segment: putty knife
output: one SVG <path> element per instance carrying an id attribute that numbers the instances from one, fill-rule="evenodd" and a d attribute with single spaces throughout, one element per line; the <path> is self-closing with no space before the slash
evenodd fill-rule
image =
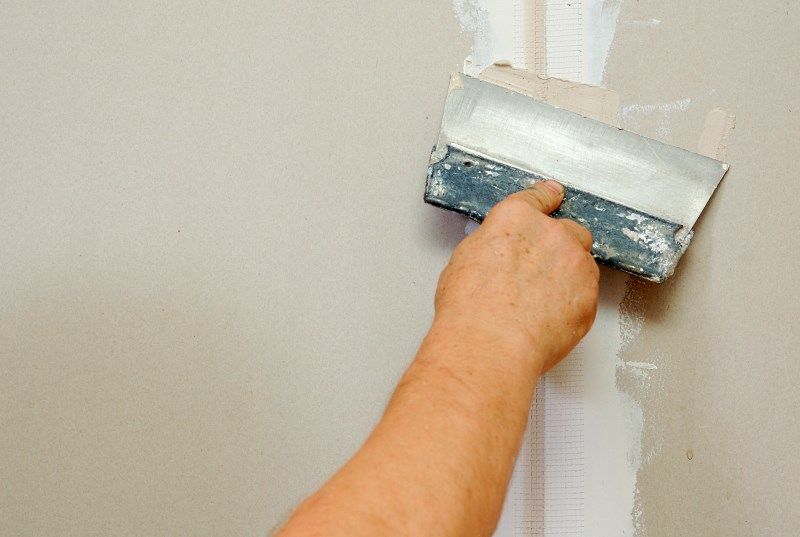
<path id="1" fill-rule="evenodd" d="M 592 253 L 599 262 L 655 282 L 662 282 L 671 275 L 693 236 L 692 228 L 728 169 L 728 164 L 647 138 L 550 105 L 509 89 L 475 78 L 460 74 L 454 76 L 446 103 L 440 135 L 431 157 L 424 200 L 428 203 L 461 213 L 481 223 L 492 207 L 507 196 L 540 180 L 553 179 L 565 185 L 565 200 L 553 217 L 574 219 L 593 233 L 594 241 Z"/>

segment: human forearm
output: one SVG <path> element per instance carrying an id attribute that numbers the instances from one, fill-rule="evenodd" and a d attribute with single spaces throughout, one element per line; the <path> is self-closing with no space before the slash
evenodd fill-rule
<path id="1" fill-rule="evenodd" d="M 301 518 L 320 516 L 328 535 L 367 535 L 384 534 L 443 535 L 490 534 L 496 523 L 525 423 L 541 361 L 525 341 L 519 340 L 511 344 L 491 327 L 477 329 L 456 319 L 438 318 L 409 369 L 401 381 L 382 420 L 358 454 L 321 490 L 304 505 L 287 528 L 314 527 L 318 524 Z"/>
<path id="2" fill-rule="evenodd" d="M 436 319 L 418 354 L 401 381 L 384 416 L 361 450 L 321 490 L 304 502 L 290 520 L 283 535 L 490 535 L 497 521 L 538 375 L 559 362 L 591 327 L 596 309 L 599 273 L 591 254 L 592 236 L 575 222 L 555 220 L 547 217 L 563 200 L 563 188 L 547 181 L 497 204 L 479 230 L 460 243 L 440 278 L 435 300 Z"/>
<path id="3" fill-rule="evenodd" d="M 418 490 L 437 491 L 429 508 L 440 513 L 437 535 L 489 535 L 495 527 L 524 429 L 534 390 L 543 362 L 528 341 L 504 338 L 494 326 L 475 327 L 458 319 L 440 319 L 436 321 L 415 360 L 398 387 L 382 423 L 387 425 L 387 441 L 406 434 L 417 440 L 410 444 L 406 455 L 409 475 L 416 475 Z M 427 472 L 413 472 L 414 467 L 424 464 L 429 468 Z M 419 510 L 427 507 L 420 501 Z"/>

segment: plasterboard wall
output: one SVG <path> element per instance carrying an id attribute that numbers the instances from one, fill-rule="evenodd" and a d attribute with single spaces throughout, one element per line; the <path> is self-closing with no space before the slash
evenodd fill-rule
<path id="1" fill-rule="evenodd" d="M 450 73 L 459 67 L 467 46 L 448 2 L 272 2 L 92 3 L 17 2 L 3 4 L 0 20 L 0 506 L 0 535 L 263 535 L 351 455 L 380 414 L 397 379 L 412 358 L 432 316 L 432 299 L 437 276 L 463 232 L 464 221 L 422 204 L 426 165 L 438 128 Z"/>
<path id="2" fill-rule="evenodd" d="M 262 534 L 353 452 L 372 424 L 428 324 L 435 278 L 461 234 L 462 220 L 421 205 L 421 178 L 436 131 L 449 72 L 458 66 L 468 49 L 448 2 L 305 4 L 281 1 L 259 4 L 148 7 L 143 5 L 29 2 L 5 6 L 2 21 L 0 121 L 0 398 L 2 409 L 0 535 Z M 800 522 L 794 503 L 800 469 L 793 457 L 800 433 L 795 421 L 798 296 L 794 253 L 797 143 L 797 7 L 785 2 L 642 2 L 624 2 L 605 80 L 629 105 L 698 102 L 680 114 L 659 110 L 626 118 L 628 127 L 694 149 L 708 105 L 728 107 L 739 119 L 727 153 L 733 168 L 699 227 L 695 242 L 674 280 L 664 286 L 632 285 L 624 305 L 626 315 L 643 328 L 623 351 L 623 359 L 658 364 L 646 384 L 621 374 L 619 382 L 643 407 L 645 463 L 638 477 L 641 535 L 791 535 Z"/>
<path id="3" fill-rule="evenodd" d="M 800 293 L 796 272 L 798 257 L 793 247 L 799 219 L 794 205 L 800 191 L 794 164 L 800 156 L 796 133 L 800 132 L 800 88 L 797 76 L 800 12 L 796 3 L 771 0 L 752 4 L 729 0 L 708 3 L 679 0 L 667 3 L 646 1 L 624 2 L 606 77 L 607 84 L 621 94 L 624 105 L 682 103 L 686 106 L 649 109 L 621 118 L 624 126 L 694 149 L 708 108 L 721 107 L 737 114 L 736 128 L 729 141 L 726 157 L 733 167 L 698 226 L 695 241 L 673 279 L 664 285 L 633 284 L 623 305 L 624 314 L 642 329 L 623 351 L 623 359 L 654 363 L 658 368 L 647 381 L 620 374 L 618 383 L 639 401 L 644 411 L 643 466 L 638 478 L 639 534 L 649 536 L 696 535 L 795 535 L 800 524 L 800 511 L 796 505 L 800 484 L 800 467 L 794 454 L 800 438 L 800 425 L 794 417 L 800 401 L 796 386 L 798 377 Z"/>

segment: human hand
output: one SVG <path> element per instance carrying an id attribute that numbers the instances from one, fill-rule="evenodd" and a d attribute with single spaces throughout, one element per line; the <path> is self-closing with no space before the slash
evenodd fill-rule
<path id="1" fill-rule="evenodd" d="M 497 348 L 505 348 L 510 345 L 542 371 L 547 371 L 563 359 L 589 330 L 595 318 L 599 289 L 599 268 L 591 255 L 592 237 L 589 231 L 573 221 L 552 219 L 546 215 L 556 210 L 563 200 L 563 188 L 556 182 L 546 181 L 508 197 L 491 210 L 482 225 L 456 248 L 450 262 L 442 273 L 436 295 L 436 320 L 466 338 L 477 338 Z"/>

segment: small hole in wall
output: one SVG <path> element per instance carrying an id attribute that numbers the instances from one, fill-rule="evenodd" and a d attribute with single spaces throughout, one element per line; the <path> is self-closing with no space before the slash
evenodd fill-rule
<path id="1" fill-rule="evenodd" d="M 469 161 L 465 161 L 464 164 L 465 167 L 469 167 L 473 166 L 473 162 Z"/>

